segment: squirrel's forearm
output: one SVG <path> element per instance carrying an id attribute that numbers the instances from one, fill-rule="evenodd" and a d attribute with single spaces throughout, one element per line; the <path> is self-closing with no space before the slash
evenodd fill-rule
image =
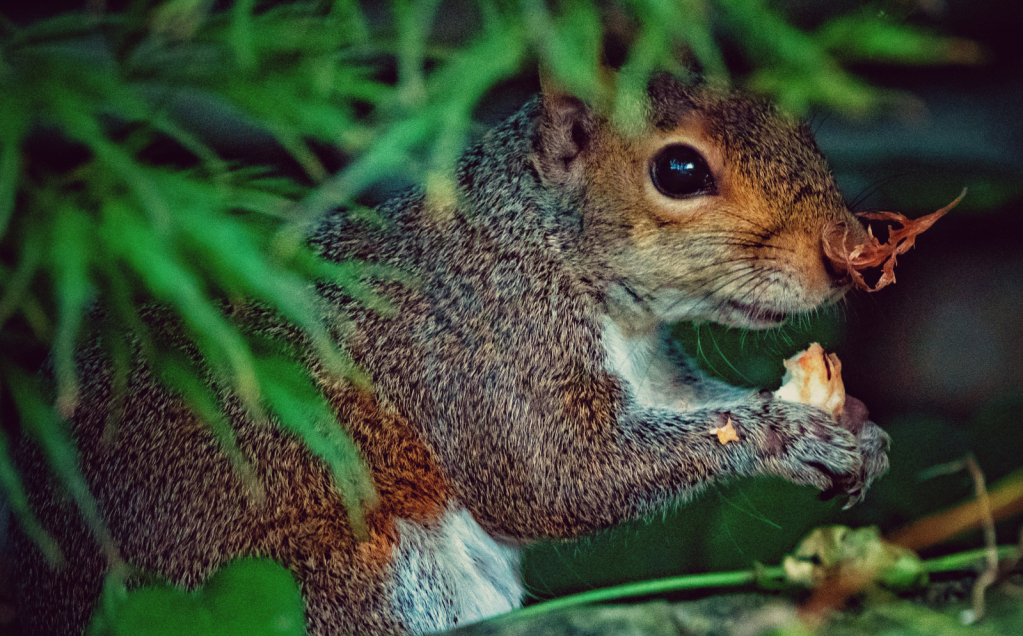
<path id="1" fill-rule="evenodd" d="M 666 409 L 633 409 L 622 412 L 609 430 L 581 429 L 578 422 L 528 422 L 529 437 L 518 438 L 514 429 L 501 436 L 473 440 L 485 460 L 465 471 L 454 470 L 457 488 L 468 495 L 467 500 L 484 503 L 473 512 L 489 530 L 514 538 L 565 537 L 588 533 L 658 509 L 668 502 L 686 499 L 717 478 L 732 475 L 771 474 L 824 489 L 831 487 L 836 474 L 859 471 L 857 445 L 853 435 L 836 426 L 825 412 L 802 405 L 788 404 L 768 397 L 756 396 L 740 404 L 707 407 L 686 411 Z M 737 439 L 719 435 L 718 429 L 729 427 Z"/>

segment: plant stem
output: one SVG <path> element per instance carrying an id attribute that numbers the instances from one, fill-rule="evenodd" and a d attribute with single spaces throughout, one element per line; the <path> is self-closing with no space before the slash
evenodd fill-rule
<path id="1" fill-rule="evenodd" d="M 785 575 L 781 565 L 762 569 L 677 576 L 592 590 L 550 600 L 523 609 L 513 615 L 521 617 L 534 615 L 577 605 L 645 596 L 684 590 L 723 587 L 736 587 L 750 584 L 763 579 L 780 579 Z"/>
<path id="2" fill-rule="evenodd" d="M 986 547 L 938 557 L 924 561 L 924 567 L 929 573 L 951 571 L 965 569 L 972 564 L 985 558 L 987 551 Z M 998 546 L 997 551 L 999 560 L 1013 557 L 1018 555 L 1019 547 L 1014 545 Z"/>
<path id="3" fill-rule="evenodd" d="M 751 570 L 686 575 L 639 582 L 591 590 L 545 601 L 517 611 L 509 616 L 526 617 L 550 612 L 573 606 L 619 600 L 687 590 L 726 587 L 737 587 L 752 584 L 766 579 L 777 580 L 785 579 L 782 565 Z M 972 564 L 983 559 L 987 549 L 977 549 L 923 561 L 923 568 L 930 573 L 966 569 Z M 1019 546 L 1009 545 L 998 547 L 999 559 L 1010 558 L 1017 555 Z"/>

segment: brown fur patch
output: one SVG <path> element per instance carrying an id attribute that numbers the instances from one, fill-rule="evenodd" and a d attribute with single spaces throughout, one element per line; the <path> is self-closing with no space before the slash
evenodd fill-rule
<path id="1" fill-rule="evenodd" d="M 350 434 L 362 451 L 365 460 L 370 468 L 380 499 L 379 505 L 368 513 L 368 521 L 373 531 L 390 534 L 395 517 L 421 523 L 437 521 L 442 516 L 450 496 L 449 486 L 430 452 L 405 420 L 392 409 L 385 407 L 369 392 L 346 389 L 329 396 L 338 411 L 339 421 L 346 423 Z"/>
<path id="2" fill-rule="evenodd" d="M 287 475 L 288 486 L 274 490 L 281 496 L 266 519 L 267 546 L 289 546 L 279 556 L 289 561 L 315 560 L 338 551 L 354 553 L 375 567 L 385 567 L 390 559 L 393 546 L 398 539 L 394 521 L 402 519 L 425 524 L 440 520 L 450 495 L 448 485 L 428 450 L 400 416 L 384 406 L 369 392 L 350 388 L 337 388 L 328 395 L 338 414 L 338 421 L 344 425 L 361 451 L 370 471 L 378 496 L 377 506 L 365 512 L 371 539 L 361 543 L 356 540 L 347 522 L 347 511 L 325 468 L 316 463 L 298 461 Z"/>
<path id="3" fill-rule="evenodd" d="M 395 519 L 399 517 L 426 524 L 438 518 L 445 508 L 449 490 L 430 454 L 402 420 L 368 394 L 345 388 L 330 394 L 342 425 L 346 425 L 361 448 L 379 493 L 379 505 L 367 512 L 370 540 L 358 543 L 349 525 L 347 508 L 326 465 L 315 459 L 295 436 L 269 424 L 251 421 L 232 400 L 226 405 L 240 446 L 262 484 L 266 497 L 258 503 L 244 486 L 208 427 L 196 418 L 181 401 L 160 388 L 144 368 L 134 374 L 116 436 L 105 442 L 102 437 L 109 394 L 104 369 L 91 369 L 93 383 L 83 395 L 95 408 L 79 410 L 75 430 L 84 472 L 124 557 L 134 566 L 192 590 L 225 562 L 245 556 L 268 556 L 289 566 L 301 583 L 313 633 L 366 633 L 399 630 L 388 604 L 391 583 L 388 572 L 397 538 Z M 19 567 L 23 577 L 34 590 L 23 606 L 26 614 L 47 618 L 43 633 L 70 633 L 80 629 L 95 601 L 104 564 L 73 506 L 54 498 L 38 451 L 29 448 L 35 466 L 29 484 L 40 520 L 58 537 L 69 560 L 65 570 L 76 574 L 73 580 L 53 571 L 30 549 L 32 559 Z"/>

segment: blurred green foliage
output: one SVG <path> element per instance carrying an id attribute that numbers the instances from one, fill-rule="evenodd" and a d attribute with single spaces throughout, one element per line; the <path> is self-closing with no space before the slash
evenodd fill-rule
<path id="1" fill-rule="evenodd" d="M 612 113 L 628 110 L 628 92 L 641 89 L 652 70 L 698 68 L 713 81 L 731 81 L 721 38 L 736 45 L 750 71 L 735 81 L 774 96 L 784 106 L 802 113 L 814 104 L 858 115 L 896 99 L 890 92 L 869 86 L 845 68 L 861 60 L 901 64 L 970 62 L 981 54 L 968 44 L 924 32 L 872 7 L 829 19 L 811 31 L 793 26 L 779 9 L 761 0 L 624 0 L 592 2 L 394 0 L 383 6 L 349 0 L 283 2 L 180 0 L 134 0 L 121 12 L 102 11 L 103 3 L 21 25 L 0 16 L 0 408 L 13 419 L 0 428 L 0 484 L 15 515 L 55 564 L 61 559 L 55 543 L 33 519 L 11 457 L 11 435 L 22 431 L 37 441 L 113 563 L 120 557 L 78 467 L 64 420 L 78 403 L 77 348 L 98 332 L 112 362 L 115 394 L 125 389 L 133 355 L 140 355 L 211 427 L 250 486 L 257 489 L 206 375 L 231 388 L 254 417 L 266 417 L 299 435 L 332 469 L 357 529 L 373 488 L 355 450 L 311 381 L 307 364 L 358 383 L 366 381 L 318 318 L 312 280 L 330 280 L 369 304 L 385 307 L 371 292 L 372 279 L 394 275 L 351 262 L 331 265 L 318 260 L 302 243 L 308 226 L 329 208 L 356 204 L 369 189 L 396 176 L 443 191 L 447 175 L 471 136 L 479 105 L 517 77 L 534 75 L 538 63 L 580 96 L 596 101 L 605 89 L 598 58 L 611 39 L 622 52 Z M 302 364 L 263 346 L 237 324 L 228 309 L 247 300 L 269 307 L 303 330 L 310 352 Z M 205 361 L 203 367 L 167 344 L 143 315 L 154 301 L 174 314 Z M 268 167 L 225 150 L 235 144 L 281 149 L 295 170 Z M 733 371 L 752 383 L 764 383 L 766 361 Z M 36 379 L 41 361 L 51 359 L 53 387 Z M 324 148 L 338 149 L 342 168 L 335 173 Z"/>
<path id="2" fill-rule="evenodd" d="M 163 583 L 142 587 L 128 592 L 109 582 L 86 631 L 89 636 L 297 636 L 305 634 L 304 604 L 298 586 L 291 573 L 281 565 L 265 559 L 244 559 L 224 565 L 199 590 L 189 593 Z"/>

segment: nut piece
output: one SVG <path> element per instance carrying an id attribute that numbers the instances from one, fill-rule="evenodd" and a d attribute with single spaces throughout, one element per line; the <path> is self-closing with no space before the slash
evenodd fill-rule
<path id="1" fill-rule="evenodd" d="M 786 369 L 782 386 L 773 394 L 779 399 L 816 406 L 831 413 L 837 421 L 841 415 L 845 405 L 846 396 L 843 382 L 841 378 L 841 364 L 836 354 L 827 354 L 818 343 L 812 343 L 808 349 L 797 354 L 784 362 Z"/>
<path id="2" fill-rule="evenodd" d="M 729 416 L 726 422 L 722 427 L 712 428 L 710 432 L 717 435 L 720 444 L 725 445 L 732 441 L 740 441 L 731 419 Z"/>

